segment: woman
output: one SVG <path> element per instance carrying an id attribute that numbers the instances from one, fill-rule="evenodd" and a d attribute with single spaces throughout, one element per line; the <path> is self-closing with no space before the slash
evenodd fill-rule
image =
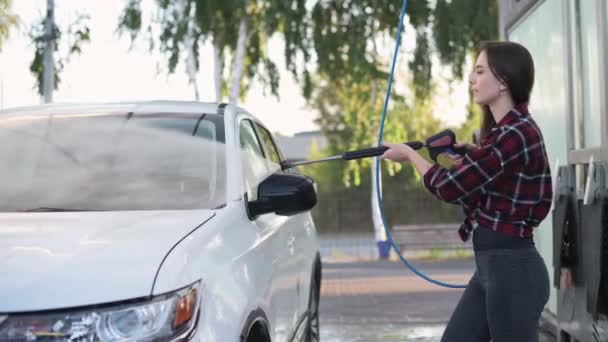
<path id="1" fill-rule="evenodd" d="M 442 338 L 446 342 L 480 341 L 507 342 L 538 341 L 538 321 L 549 296 L 549 281 L 547 269 L 533 242 L 533 231 L 547 215 L 551 205 L 552 193 L 550 169 L 541 131 L 527 110 L 534 79 L 534 67 L 532 58 L 526 47 L 510 42 L 490 42 L 480 49 L 470 83 L 475 102 L 482 106 L 484 114 L 481 130 L 480 146 L 458 144 L 469 147 L 469 152 L 449 170 L 437 164 L 432 165 L 407 145 L 384 143 L 389 148 L 381 158 L 401 162 L 410 161 L 423 177 L 425 187 L 441 200 L 463 206 L 467 218 L 459 230 L 460 237 L 465 241 L 472 235 L 475 256 L 476 270 L 453 313 Z"/>

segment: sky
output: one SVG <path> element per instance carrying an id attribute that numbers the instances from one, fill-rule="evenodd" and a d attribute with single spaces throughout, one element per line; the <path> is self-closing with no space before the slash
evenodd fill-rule
<path id="1" fill-rule="evenodd" d="M 194 92 L 187 79 L 183 62 L 179 64 L 175 74 L 168 75 L 162 70 L 166 70 L 164 56 L 149 52 L 144 41 L 140 40 L 132 50 L 128 36 L 119 37 L 116 31 L 118 17 L 127 0 L 55 0 L 56 23 L 63 29 L 77 17 L 77 12 L 90 14 L 91 42 L 83 47 L 83 54 L 73 57 L 66 65 L 61 77 L 62 81 L 54 96 L 54 102 L 106 102 L 140 100 L 194 100 Z M 32 24 L 42 18 L 46 8 L 46 0 L 13 0 L 12 11 L 20 17 L 21 30 L 14 30 L 0 52 L 0 109 L 39 104 L 41 100 L 34 88 L 35 80 L 29 69 L 34 49 L 27 35 Z M 240 105 L 261 119 L 271 131 L 287 135 L 318 129 L 313 121 L 317 114 L 306 106 L 299 87 L 284 67 L 282 40 L 277 36 L 269 41 L 270 56 L 280 69 L 280 98 L 263 94 L 261 86 L 255 84 Z M 445 82 L 439 82 L 435 113 L 446 125 L 458 125 L 464 121 L 467 98 L 467 86 L 463 81 L 449 85 Z M 198 81 L 201 101 L 214 101 L 215 97 L 212 73 L 212 49 L 206 45 L 201 51 Z M 395 86 L 400 87 L 399 75 L 407 74 L 407 60 L 413 48 L 414 37 L 406 29 L 402 51 L 406 51 L 399 61 L 399 72 L 395 80 Z M 386 53 L 388 57 L 392 51 L 392 41 L 386 40 L 380 44 L 380 53 Z M 437 77 L 449 77 L 449 72 L 443 69 L 436 71 Z M 398 20 L 397 12 L 394 20 Z"/>

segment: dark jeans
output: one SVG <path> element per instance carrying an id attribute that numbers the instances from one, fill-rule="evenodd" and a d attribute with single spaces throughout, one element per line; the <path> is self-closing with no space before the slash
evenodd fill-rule
<path id="1" fill-rule="evenodd" d="M 442 338 L 442 342 L 513 342 L 538 342 L 538 321 L 549 297 L 549 279 L 546 266 L 531 240 L 510 237 L 480 226 L 474 231 L 473 242 L 475 252 L 476 270 L 450 319 Z"/>

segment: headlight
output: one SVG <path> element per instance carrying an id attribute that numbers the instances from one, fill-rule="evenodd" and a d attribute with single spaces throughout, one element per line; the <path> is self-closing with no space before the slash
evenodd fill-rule
<path id="1" fill-rule="evenodd" d="M 191 333 L 195 326 L 200 300 L 200 281 L 193 285 L 173 293 L 157 296 L 147 301 L 135 302 L 96 309 L 36 314 L 24 314 L 4 316 L 0 316 L 0 341 L 28 342 L 33 341 L 58 342 L 63 341 L 76 342 L 95 342 L 100 341 L 131 342 L 167 340 L 177 340 Z"/>

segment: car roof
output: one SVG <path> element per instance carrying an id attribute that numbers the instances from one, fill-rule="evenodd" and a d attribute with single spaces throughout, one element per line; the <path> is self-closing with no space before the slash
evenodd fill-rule
<path id="1" fill-rule="evenodd" d="M 63 114 L 67 115 L 72 114 L 77 114 L 101 112 L 123 112 L 146 113 L 212 113 L 219 114 L 220 104 L 223 108 L 229 105 L 212 102 L 180 101 L 162 101 L 145 101 L 123 102 L 93 103 L 59 103 L 20 107 L 11 108 L 0 111 L 0 114 L 6 114 L 17 115 L 21 114 L 34 115 Z M 247 112 L 239 108 L 241 110 L 227 111 L 233 115 L 237 112 Z M 232 106 L 234 109 L 239 107 Z"/>

